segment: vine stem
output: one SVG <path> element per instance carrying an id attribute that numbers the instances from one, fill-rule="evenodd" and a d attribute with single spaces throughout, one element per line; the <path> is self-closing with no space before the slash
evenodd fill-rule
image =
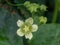
<path id="1" fill-rule="evenodd" d="M 7 4 L 14 6 L 20 6 L 24 4 L 13 4 L 8 1 L 9 0 L 5 0 Z"/>
<path id="2" fill-rule="evenodd" d="M 52 23 L 56 23 L 57 18 L 58 14 L 58 0 L 55 0 L 55 7 L 53 16 Z"/>

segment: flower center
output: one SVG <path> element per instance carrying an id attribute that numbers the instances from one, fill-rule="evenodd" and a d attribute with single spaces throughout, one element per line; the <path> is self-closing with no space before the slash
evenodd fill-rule
<path id="1" fill-rule="evenodd" d="M 27 32 L 29 31 L 29 26 L 26 26 L 25 24 L 24 31 Z"/>

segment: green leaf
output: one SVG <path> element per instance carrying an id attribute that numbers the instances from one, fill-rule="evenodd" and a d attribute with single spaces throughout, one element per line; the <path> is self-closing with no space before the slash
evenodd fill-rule
<path id="1" fill-rule="evenodd" d="M 28 41 L 29 44 L 32 45 L 60 45 L 60 24 L 47 24 L 45 25 L 40 25 L 38 31 L 34 33 L 33 38 L 33 39 Z"/>

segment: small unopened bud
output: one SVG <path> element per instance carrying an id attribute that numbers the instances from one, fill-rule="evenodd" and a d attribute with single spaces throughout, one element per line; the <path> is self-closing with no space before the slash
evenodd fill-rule
<path id="1" fill-rule="evenodd" d="M 48 11 L 46 9 L 48 8 L 44 5 L 41 5 L 40 8 L 41 11 Z"/>
<path id="2" fill-rule="evenodd" d="M 39 16 L 39 21 L 40 23 L 45 24 L 47 22 L 47 18 L 42 16 L 40 18 Z"/>

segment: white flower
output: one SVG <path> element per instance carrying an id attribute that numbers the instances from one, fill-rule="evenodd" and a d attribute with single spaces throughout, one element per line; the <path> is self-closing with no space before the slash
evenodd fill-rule
<path id="1" fill-rule="evenodd" d="M 24 21 L 26 22 L 24 22 L 20 20 L 17 21 L 17 24 L 19 28 L 17 31 L 17 35 L 22 36 L 20 37 L 24 36 L 27 37 L 25 38 L 31 40 L 33 36 L 32 32 L 36 32 L 38 30 L 38 26 L 35 24 L 33 24 L 33 19 L 31 18 L 29 18 Z"/>

